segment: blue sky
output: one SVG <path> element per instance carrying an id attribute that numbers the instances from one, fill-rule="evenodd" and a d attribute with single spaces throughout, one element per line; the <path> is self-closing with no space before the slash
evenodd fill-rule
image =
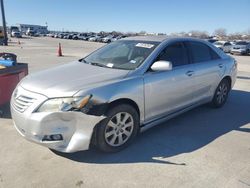
<path id="1" fill-rule="evenodd" d="M 129 31 L 138 32 L 144 30 L 148 32 L 161 32 L 166 33 L 195 30 L 205 30 L 211 33 L 218 28 L 226 28 L 228 32 L 242 32 L 250 29 L 250 0 L 162 0 L 155 0 L 151 1 L 141 0 L 105 0 L 107 1 L 95 0 L 88 1 L 80 0 L 4 0 L 5 5 L 6 19 L 9 26 L 17 23 L 38 24 L 44 25 L 47 21 L 49 29 L 54 30 L 95 31 L 113 31 L 113 30 L 126 32 Z"/>

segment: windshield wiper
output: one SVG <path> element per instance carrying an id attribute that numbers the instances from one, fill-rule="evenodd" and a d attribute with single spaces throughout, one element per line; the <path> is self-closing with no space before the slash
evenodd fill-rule
<path id="1" fill-rule="evenodd" d="M 96 66 L 109 68 L 113 68 L 111 67 L 110 67 L 104 64 L 92 62 L 88 63 L 95 66 Z"/>
<path id="2" fill-rule="evenodd" d="M 84 63 L 89 64 L 85 59 L 80 59 L 79 61 Z"/>
<path id="3" fill-rule="evenodd" d="M 107 66 L 107 65 L 99 63 L 92 62 L 88 62 L 84 59 L 79 60 L 84 63 L 96 66 L 103 67 L 110 68 L 112 68 Z"/>

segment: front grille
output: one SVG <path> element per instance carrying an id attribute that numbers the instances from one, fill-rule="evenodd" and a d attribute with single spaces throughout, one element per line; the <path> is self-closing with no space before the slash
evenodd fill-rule
<path id="1" fill-rule="evenodd" d="M 27 108 L 33 104 L 36 99 L 34 98 L 29 97 L 27 96 L 21 95 L 16 98 L 14 98 L 14 100 L 13 105 L 16 110 L 20 112 L 24 112 Z"/>

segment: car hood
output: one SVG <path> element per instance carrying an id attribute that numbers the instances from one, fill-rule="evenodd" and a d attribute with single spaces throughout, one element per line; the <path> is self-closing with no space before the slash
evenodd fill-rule
<path id="1" fill-rule="evenodd" d="M 57 97 L 73 96 L 77 92 L 82 89 L 86 88 L 106 82 L 114 81 L 120 79 L 124 78 L 129 72 L 128 70 L 121 70 L 95 66 L 83 63 L 77 61 L 53 68 L 36 73 L 30 75 L 24 78 L 21 83 L 20 86 L 27 90 L 38 93 L 42 94 L 50 98 Z"/>

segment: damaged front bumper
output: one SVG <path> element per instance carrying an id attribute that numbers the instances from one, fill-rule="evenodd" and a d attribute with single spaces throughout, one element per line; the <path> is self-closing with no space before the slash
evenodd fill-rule
<path id="1" fill-rule="evenodd" d="M 15 108 L 14 101 L 14 97 L 12 97 L 11 104 L 11 112 L 15 127 L 20 134 L 28 140 L 44 146 L 58 151 L 63 152 L 69 153 L 89 149 L 91 139 L 95 125 L 106 117 L 103 116 L 98 116 L 88 115 L 81 112 L 74 111 L 62 112 L 32 112 L 32 108 L 33 110 L 37 104 L 30 105 L 32 106 L 24 112 L 21 112 Z M 39 103 L 42 101 L 36 101 Z"/>

